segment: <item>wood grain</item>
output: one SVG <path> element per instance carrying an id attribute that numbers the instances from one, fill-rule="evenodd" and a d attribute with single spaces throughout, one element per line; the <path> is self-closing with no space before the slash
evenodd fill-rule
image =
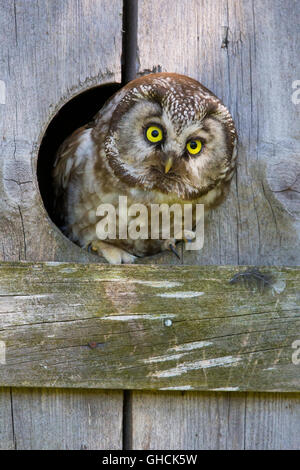
<path id="1" fill-rule="evenodd" d="M 293 391 L 300 390 L 299 367 L 292 362 L 294 340 L 299 340 L 300 314 L 299 306 L 300 268 L 261 268 L 261 275 L 265 275 L 269 282 L 264 288 L 253 281 L 245 284 L 243 276 L 237 277 L 241 282 L 229 282 L 240 270 L 235 267 L 174 266 L 172 270 L 164 266 L 120 266 L 55 263 L 20 263 L 0 263 L 0 295 L 1 339 L 6 345 L 6 363 L 1 366 L 0 385 L 178 390 L 236 390 Z"/>
<path id="2" fill-rule="evenodd" d="M 132 403 L 132 418 L 133 438 L 132 447 L 136 449 L 159 450 L 169 449 L 174 450 L 182 449 L 191 450 L 200 450 L 204 449 L 215 450 L 220 449 L 235 450 L 244 448 L 244 438 L 245 418 L 244 409 L 245 394 L 241 393 L 201 392 L 133 392 Z"/>
<path id="3" fill-rule="evenodd" d="M 0 450 L 11 450 L 15 449 L 15 444 L 13 424 L 13 418 L 11 398 L 11 391 L 7 388 L 0 388 Z"/>

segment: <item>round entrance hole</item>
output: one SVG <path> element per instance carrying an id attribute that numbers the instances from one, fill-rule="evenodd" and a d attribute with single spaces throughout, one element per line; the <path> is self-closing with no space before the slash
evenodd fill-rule
<path id="1" fill-rule="evenodd" d="M 37 177 L 41 196 L 45 207 L 50 217 L 55 224 L 58 224 L 52 208 L 53 194 L 53 188 L 51 175 L 57 151 L 62 142 L 74 131 L 85 124 L 91 121 L 95 115 L 102 107 L 108 98 L 114 94 L 121 86 L 117 84 L 108 84 L 91 88 L 77 95 L 63 106 L 52 120 L 46 130 L 40 146 L 37 164 Z"/>

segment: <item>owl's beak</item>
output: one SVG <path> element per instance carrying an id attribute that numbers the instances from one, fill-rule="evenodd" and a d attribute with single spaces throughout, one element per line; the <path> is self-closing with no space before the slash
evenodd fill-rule
<path id="1" fill-rule="evenodd" d="M 169 157 L 165 164 L 165 174 L 167 174 L 171 168 L 173 164 L 173 158 L 171 157 Z"/>

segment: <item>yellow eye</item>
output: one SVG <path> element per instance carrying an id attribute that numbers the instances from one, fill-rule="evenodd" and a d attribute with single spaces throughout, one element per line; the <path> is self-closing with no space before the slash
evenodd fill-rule
<path id="1" fill-rule="evenodd" d="M 146 137 L 149 142 L 153 143 L 157 143 L 163 140 L 163 134 L 162 129 L 158 126 L 154 125 L 150 125 L 146 130 Z"/>
<path id="2" fill-rule="evenodd" d="M 188 151 L 191 155 L 196 155 L 200 152 L 202 148 L 202 144 L 200 140 L 198 139 L 195 139 L 191 140 L 187 143 L 186 147 Z"/>

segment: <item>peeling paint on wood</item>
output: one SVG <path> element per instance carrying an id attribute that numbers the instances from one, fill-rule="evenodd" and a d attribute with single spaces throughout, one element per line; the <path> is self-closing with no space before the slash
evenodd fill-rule
<path id="1" fill-rule="evenodd" d="M 192 370 L 199 370 L 214 367 L 220 367 L 218 368 L 232 366 L 243 359 L 240 357 L 225 356 L 225 357 L 214 358 L 205 360 L 197 361 L 186 363 L 185 362 L 174 368 L 157 372 L 150 374 L 150 376 L 159 378 L 163 377 L 167 378 L 170 377 L 179 376 L 187 373 Z"/>
<path id="2" fill-rule="evenodd" d="M 196 292 L 188 291 L 184 292 L 178 291 L 177 292 L 169 293 L 165 293 L 155 294 L 159 297 L 170 298 L 176 298 L 183 299 L 187 298 L 196 297 L 203 295 L 204 295 L 204 292 Z"/>

